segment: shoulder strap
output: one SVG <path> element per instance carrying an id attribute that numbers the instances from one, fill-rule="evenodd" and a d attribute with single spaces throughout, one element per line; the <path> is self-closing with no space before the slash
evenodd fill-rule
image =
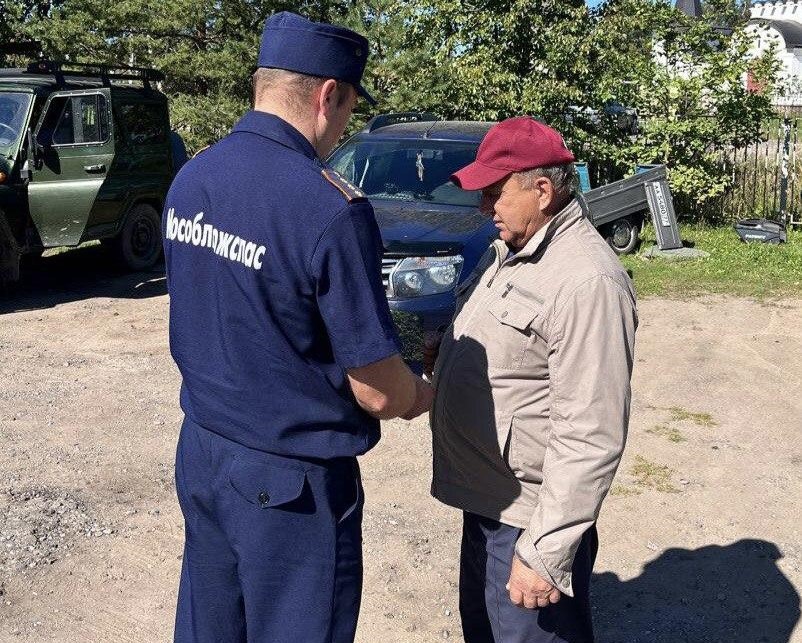
<path id="1" fill-rule="evenodd" d="M 349 203 L 353 201 L 366 198 L 367 195 L 337 172 L 329 168 L 324 168 L 321 173 L 325 179 L 340 191 Z"/>

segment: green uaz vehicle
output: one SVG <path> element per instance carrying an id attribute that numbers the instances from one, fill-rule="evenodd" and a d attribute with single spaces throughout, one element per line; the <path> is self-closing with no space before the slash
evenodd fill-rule
<path id="1" fill-rule="evenodd" d="M 167 190 L 174 174 L 167 98 L 150 84 L 164 78 L 157 70 L 39 61 L 23 69 L 0 69 L 0 284 L 18 279 L 21 256 L 40 253 L 51 247 L 74 246 L 89 240 L 99 240 L 114 246 L 123 262 L 133 270 L 145 270 L 159 261 L 161 250 L 160 215 Z"/>

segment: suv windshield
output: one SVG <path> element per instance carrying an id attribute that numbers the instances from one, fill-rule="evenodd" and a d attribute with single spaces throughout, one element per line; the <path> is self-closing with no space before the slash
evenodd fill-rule
<path id="1" fill-rule="evenodd" d="M 0 92 L 0 153 L 4 156 L 10 156 L 19 139 L 24 127 L 31 98 L 30 94 L 22 93 Z"/>
<path id="2" fill-rule="evenodd" d="M 420 201 L 435 204 L 470 206 L 478 206 L 480 193 L 461 190 L 449 180 L 450 175 L 475 160 L 478 143 L 418 139 L 410 140 L 378 140 L 355 138 L 340 147 L 329 160 L 330 166 L 372 198 L 405 201 Z"/>

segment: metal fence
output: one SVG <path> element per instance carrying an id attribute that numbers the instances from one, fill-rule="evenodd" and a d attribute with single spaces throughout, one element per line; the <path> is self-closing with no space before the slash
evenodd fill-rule
<path id="1" fill-rule="evenodd" d="M 782 220 L 791 225 L 802 225 L 802 142 L 799 137 L 802 118 L 786 118 L 766 123 L 761 141 L 743 148 L 721 151 L 721 162 L 725 170 L 730 174 L 731 186 L 721 198 L 707 206 L 717 209 L 720 217 L 727 220 L 756 217 Z M 717 212 L 707 212 L 713 215 Z"/>
<path id="2" fill-rule="evenodd" d="M 730 222 L 747 218 L 767 218 L 781 220 L 790 225 L 802 226 L 802 130 L 802 116 L 775 119 L 764 125 L 760 141 L 744 147 L 713 150 L 714 164 L 729 177 L 728 187 L 720 197 L 700 201 L 691 196 L 674 192 L 675 207 L 679 217 L 716 223 Z M 595 187 L 624 177 L 632 172 L 632 168 L 603 160 L 593 160 L 593 153 L 586 153 L 583 158 L 589 158 L 588 171 L 591 184 Z"/>

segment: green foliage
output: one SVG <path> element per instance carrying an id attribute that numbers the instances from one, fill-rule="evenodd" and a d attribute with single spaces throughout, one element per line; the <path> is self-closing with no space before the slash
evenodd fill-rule
<path id="1" fill-rule="evenodd" d="M 421 47 L 410 42 L 406 14 L 407 3 L 396 0 L 361 0 L 352 2 L 343 24 L 365 35 L 371 44 L 371 54 L 363 83 L 379 103 L 375 108 L 363 101 L 358 104 L 357 111 L 351 125 L 352 130 L 359 129 L 373 114 L 391 111 L 408 111 L 416 109 L 433 109 L 425 96 L 444 81 L 442 70 L 432 69 L 428 58 L 430 54 Z M 411 83 L 408 75 L 414 70 L 422 68 L 431 69 L 431 76 L 422 86 Z"/>
<path id="2" fill-rule="evenodd" d="M 550 120 L 561 119 L 567 105 L 582 100 L 582 86 L 588 79 L 588 68 L 585 61 L 589 53 L 588 35 L 590 26 L 584 0 L 489 0 L 476 4 L 453 0 L 424 0 L 407 6 L 405 19 L 409 22 L 408 43 L 426 42 L 431 53 L 428 65 L 411 70 L 408 80 L 413 86 L 425 87 L 432 68 L 447 77 L 447 82 L 439 82 L 425 93 L 427 106 L 435 108 L 445 116 L 482 120 L 496 120 L 522 113 L 529 113 Z"/>
<path id="3" fill-rule="evenodd" d="M 367 76 L 379 102 L 378 111 L 428 110 L 447 118 L 470 120 L 497 120 L 527 112 L 563 127 L 567 104 L 580 104 L 590 77 L 586 60 L 590 53 L 590 19 L 583 0 L 485 0 L 476 4 L 457 0 L 423 0 L 413 3 L 396 0 L 359 0 L 352 3 L 347 25 L 364 33 L 373 45 Z"/>
<path id="4" fill-rule="evenodd" d="M 299 11 L 313 19 L 335 21 L 345 15 L 348 7 L 346 2 L 325 1 L 292 3 L 278 0 L 225 0 L 213 3 L 196 0 L 64 0 L 42 12 L 29 12 L 18 28 L 21 34 L 42 40 L 47 56 L 79 62 L 99 62 L 157 67 L 168 76 L 161 89 L 171 98 L 171 113 L 174 126 L 182 133 L 190 150 L 196 150 L 223 136 L 235 121 L 248 107 L 251 97 L 250 75 L 255 65 L 263 23 L 268 15 L 281 10 Z"/>
<path id="5" fill-rule="evenodd" d="M 773 114 L 770 98 L 779 65 L 771 52 L 761 59 L 753 60 L 749 57 L 750 40 L 745 31 L 747 17 L 734 0 L 708 0 L 704 19 L 692 21 L 660 0 L 608 0 L 599 10 L 594 36 L 600 80 L 595 100 L 614 100 L 639 109 L 641 132 L 635 137 L 610 136 L 610 132 L 600 131 L 590 144 L 596 155 L 622 167 L 630 167 L 636 163 L 665 163 L 669 168 L 672 188 L 680 213 L 704 209 L 698 207 L 722 197 L 732 184 L 732 175 L 721 162 L 722 152 L 760 140 L 761 124 Z M 765 89 L 760 93 L 746 91 L 743 80 L 748 74 Z"/>
<path id="6" fill-rule="evenodd" d="M 252 34 L 235 34 L 232 25 L 245 20 L 245 16 L 220 15 L 224 5 L 212 5 L 194 0 L 163 3 L 152 0 L 124 0 L 118 3 L 107 0 L 65 0 L 61 7 L 54 9 L 47 18 L 30 21 L 28 32 L 44 41 L 47 55 L 56 58 L 66 58 L 80 62 L 101 62 L 156 67 L 165 71 L 168 78 L 162 89 L 173 99 L 173 119 L 178 121 L 190 149 L 196 149 L 205 144 L 216 127 L 218 119 L 217 98 L 222 97 L 243 102 L 245 89 L 244 78 L 237 82 L 223 72 L 223 64 L 229 64 L 255 43 Z M 233 36 L 227 42 L 224 35 Z"/>
<path id="7" fill-rule="evenodd" d="M 619 174 L 639 163 L 660 162 L 669 165 L 673 191 L 681 213 L 719 198 L 730 187 L 731 175 L 718 161 L 722 151 L 758 139 L 761 122 L 771 113 L 768 94 L 748 93 L 741 82 L 748 70 L 767 92 L 772 89 L 777 63 L 770 55 L 758 61 L 749 61 L 746 18 L 736 0 L 706 0 L 709 16 L 693 23 L 670 7 L 668 0 L 608 0 L 591 12 L 581 0 L 333 0 L 290 2 L 279 0 L 223 0 L 211 3 L 200 0 L 63 0 L 0 0 L 0 38 L 40 38 L 48 55 L 83 62 L 102 62 L 157 67 L 168 75 L 162 88 L 171 99 L 173 122 L 193 151 L 221 137 L 250 103 L 250 79 L 265 18 L 275 11 L 292 10 L 314 19 L 344 23 L 367 35 L 372 50 L 365 81 L 380 103 L 377 111 L 422 109 L 448 118 L 494 120 L 525 113 L 540 117 L 560 129 L 579 156 L 614 166 Z M 610 100 L 639 109 L 642 131 L 634 137 L 614 127 L 610 119 L 592 119 L 581 109 L 590 108 L 600 115 Z M 358 127 L 376 111 L 362 103 L 351 127 Z M 733 30 L 730 36 L 716 30 L 723 23 Z"/>
<path id="8" fill-rule="evenodd" d="M 27 39 L 26 27 L 32 20 L 42 18 L 48 15 L 53 8 L 59 4 L 60 0 L 47 1 L 27 0 L 0 0 L 0 44 L 15 42 L 20 42 Z M 15 55 L 6 55 L 0 51 L 0 67 L 16 66 L 27 62 L 27 58 Z"/>

